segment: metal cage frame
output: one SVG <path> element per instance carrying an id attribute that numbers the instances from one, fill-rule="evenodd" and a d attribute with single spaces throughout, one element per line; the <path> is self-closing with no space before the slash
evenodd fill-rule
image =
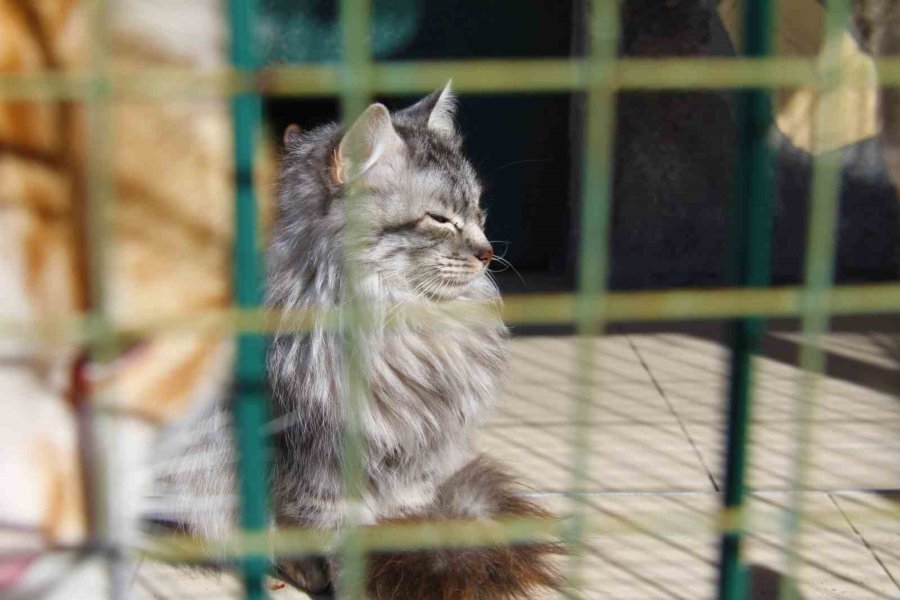
<path id="1" fill-rule="evenodd" d="M 262 599 L 269 555 L 303 554 L 327 548 L 335 541 L 324 532 L 296 529 L 268 532 L 267 451 L 262 432 L 266 418 L 264 338 L 274 319 L 261 307 L 260 248 L 253 183 L 254 147 L 261 122 L 261 96 L 339 96 L 344 122 L 361 113 L 374 93 L 409 94 L 432 90 L 452 78 L 459 93 L 580 91 L 586 98 L 577 293 L 520 295 L 506 298 L 502 314 L 509 324 L 572 324 L 583 342 L 602 333 L 606 322 L 630 320 L 727 319 L 732 333 L 724 500 L 719 522 L 721 541 L 719 599 L 736 600 L 746 597 L 746 572 L 742 552 L 748 423 L 753 401 L 753 360 L 767 316 L 800 316 L 804 341 L 800 356 L 799 448 L 794 457 L 794 486 L 803 489 L 809 463 L 810 433 L 802 425 L 814 409 L 816 383 L 823 370 L 823 353 L 816 341 L 827 331 L 831 314 L 900 313 L 900 281 L 885 284 L 835 286 L 832 279 L 840 172 L 837 150 L 815 157 L 803 285 L 770 288 L 768 272 L 773 189 L 766 172 L 771 160 L 766 137 L 772 121 L 770 91 L 784 86 L 811 85 L 823 92 L 816 120 L 818 135 L 828 136 L 829 117 L 840 113 L 837 83 L 864 85 L 864 78 L 842 67 L 838 41 L 849 17 L 849 0 L 828 1 L 822 60 L 771 57 L 772 0 L 745 1 L 742 56 L 724 59 L 618 59 L 619 6 L 617 0 L 592 0 L 589 7 L 587 56 L 562 59 L 375 62 L 369 42 L 371 0 L 340 1 L 344 60 L 335 65 L 262 66 L 254 51 L 255 0 L 230 0 L 232 69 L 200 73 L 175 68 L 119 73 L 109 68 L 104 1 L 93 0 L 91 17 L 93 41 L 88 72 L 0 76 L 0 100 L 66 99 L 83 102 L 87 112 L 87 174 L 91 311 L 74 320 L 2 325 L 4 336 L 68 335 L 86 347 L 98 361 L 108 360 L 117 342 L 161 331 L 202 329 L 235 335 L 238 341 L 233 404 L 239 460 L 242 533 L 236 546 L 248 599 Z M 198 319 L 155 321 L 127 329 L 112 322 L 104 307 L 104 275 L 108 252 L 108 214 L 113 192 L 109 170 L 109 106 L 117 98 L 199 97 L 231 97 L 235 144 L 235 308 Z M 728 88 L 738 91 L 738 161 L 733 226 L 732 288 L 609 293 L 606 288 L 615 100 L 618 90 Z M 567 573 L 574 589 L 580 577 L 580 541 L 589 532 L 601 533 L 610 524 L 587 518 L 579 501 L 580 485 L 589 469 L 591 387 L 595 385 L 591 343 L 579 345 L 576 427 L 573 443 L 572 517 L 558 521 L 523 519 L 495 524 L 429 524 L 348 529 L 339 538 L 345 566 L 339 587 L 343 597 L 359 597 L 366 550 L 498 543 L 562 537 L 572 550 Z M 210 550 L 189 539 L 157 538 L 147 553 L 171 561 L 208 559 Z M 788 575 L 796 575 L 804 507 L 802 494 L 795 494 L 788 531 Z M 878 59 L 879 85 L 900 85 L 900 59 Z M 351 434 L 347 450 L 348 465 L 359 450 Z M 307 317 L 298 313 L 295 326 L 302 329 Z M 359 473 L 349 469 L 350 491 Z"/>

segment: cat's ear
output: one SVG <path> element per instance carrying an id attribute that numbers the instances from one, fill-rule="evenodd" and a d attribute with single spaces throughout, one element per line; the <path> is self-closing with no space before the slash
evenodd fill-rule
<path id="1" fill-rule="evenodd" d="M 430 94 L 415 104 L 401 111 L 397 116 L 414 123 L 420 127 L 426 127 L 431 130 L 451 138 L 456 135 L 455 115 L 457 102 L 452 90 L 452 81 L 448 81 L 444 88 Z"/>
<path id="2" fill-rule="evenodd" d="M 450 80 L 440 92 L 437 96 L 428 118 L 428 128 L 444 135 L 452 136 L 456 134 L 455 116 L 456 114 L 457 101 L 452 89 L 452 80 Z"/>
<path id="3" fill-rule="evenodd" d="M 384 105 L 377 103 L 369 106 L 350 127 L 344 135 L 334 156 L 333 173 L 334 179 L 340 183 L 347 183 L 363 175 L 381 160 L 385 159 L 400 149 L 403 143 L 393 126 L 390 113 Z"/>
<path id="4" fill-rule="evenodd" d="M 282 142 L 284 147 L 289 147 L 296 141 L 300 138 L 301 132 L 300 127 L 296 124 L 291 124 L 284 130 Z"/>

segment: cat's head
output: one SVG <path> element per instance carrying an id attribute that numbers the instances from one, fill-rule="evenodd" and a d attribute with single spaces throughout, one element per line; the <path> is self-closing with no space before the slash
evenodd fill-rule
<path id="1" fill-rule="evenodd" d="M 343 134 L 329 156 L 328 176 L 340 191 L 326 211 L 346 211 L 348 206 L 356 207 L 360 218 L 355 221 L 363 233 L 359 258 L 365 273 L 377 272 L 383 284 L 392 288 L 439 299 L 452 299 L 486 283 L 486 270 L 493 257 L 493 250 L 483 231 L 485 214 L 480 206 L 481 186 L 473 168 L 462 152 L 461 139 L 455 124 L 455 100 L 449 84 L 410 107 L 391 114 L 383 104 L 371 104 Z"/>

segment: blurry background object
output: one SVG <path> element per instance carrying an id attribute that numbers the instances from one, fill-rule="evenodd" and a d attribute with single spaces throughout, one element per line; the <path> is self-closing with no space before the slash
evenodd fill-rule
<path id="1" fill-rule="evenodd" d="M 116 325 L 135 325 L 153 318 L 181 317 L 230 306 L 232 215 L 232 134 L 227 99 L 112 100 L 108 135 L 112 189 L 105 308 Z M 86 227 L 85 112 L 80 102 L 48 100 L 39 102 L 0 102 L 0 319 L 26 326 L 75 316 L 92 308 L 87 273 L 88 240 Z M 0 445 L 0 521 L 20 533 L 27 532 L 35 546 L 79 542 L 87 533 L 86 473 L 79 469 L 78 403 L 71 373 L 82 351 L 70 338 L 42 339 L 25 335 L 0 345 L 0 389 L 3 394 Z M 132 469 L 126 476 L 145 477 L 140 462 L 142 435 L 222 393 L 230 370 L 230 342 L 216 335 L 167 333 L 153 336 L 128 349 L 111 364 L 85 370 L 89 393 L 102 393 L 108 408 L 123 415 L 122 426 L 133 431 L 134 454 L 119 461 Z M 226 33 L 222 2 L 218 0 L 115 0 L 108 5 L 111 67 L 125 70 L 179 65 L 205 69 L 225 66 Z M 87 70 L 92 40 L 88 26 L 89 0 L 39 2 L 0 0 L 0 72 L 22 74 Z M 12 586 L 42 569 L 23 569 L 0 585 Z M 266 199 L 270 174 L 260 172 L 261 197 Z"/>
<path id="2" fill-rule="evenodd" d="M 662 92 L 629 90 L 619 93 L 615 134 L 616 151 L 611 286 L 618 289 L 724 284 L 726 215 L 732 194 L 732 162 L 735 131 L 731 90 L 694 89 Z M 582 146 L 583 98 L 579 93 L 509 94 L 464 94 L 461 126 L 474 160 L 486 182 L 489 236 L 522 276 L 511 270 L 496 274 L 506 292 L 573 289 L 578 244 L 580 189 L 577 175 Z M 380 0 L 373 2 L 373 53 L 380 60 L 562 57 L 583 55 L 585 48 L 586 2 L 532 3 L 526 11 L 514 1 L 435 0 L 426 3 Z M 844 87 L 842 103 L 846 108 L 838 143 L 844 165 L 837 275 L 842 282 L 889 280 L 900 271 L 900 209 L 880 149 L 874 67 L 851 27 L 844 35 L 845 61 L 872 78 L 869 88 Z M 676 2 L 629 0 L 622 5 L 621 57 L 728 57 L 736 54 L 738 1 L 680 0 Z M 773 139 L 777 152 L 778 206 L 773 261 L 774 281 L 784 284 L 799 282 L 806 222 L 813 149 L 811 116 L 817 95 L 808 88 L 793 88 L 776 93 L 777 108 Z M 324 63 L 339 60 L 338 27 L 337 0 L 305 1 L 265 0 L 259 31 L 268 62 Z M 817 0 L 780 1 L 778 51 L 784 55 L 815 56 L 821 44 L 823 8 Z M 334 98 L 267 98 L 265 104 L 274 138 L 293 120 L 306 128 L 338 117 L 338 104 Z M 381 98 L 398 107 L 412 98 Z M 317 44 L 303 43 L 312 36 Z"/>
<path id="3" fill-rule="evenodd" d="M 813 132 L 817 93 L 814 89 L 802 87 L 778 91 L 775 96 L 777 130 L 779 210 L 776 220 L 773 268 L 775 280 L 784 283 L 797 282 L 804 241 L 798 232 L 805 231 L 812 156 L 831 150 L 839 151 L 844 165 L 840 209 L 836 270 L 835 277 L 844 282 L 893 279 L 900 270 L 900 204 L 895 186 L 896 170 L 891 164 L 897 128 L 891 124 L 890 99 L 896 93 L 895 89 L 879 89 L 871 55 L 883 55 L 885 50 L 875 50 L 873 43 L 887 49 L 892 11 L 897 12 L 893 0 L 853 0 L 855 19 L 843 35 L 842 58 L 845 68 L 868 81 L 864 86 L 844 84 L 840 89 L 842 113 L 831 147 L 821 147 L 815 143 Z M 824 22 L 824 4 L 818 0 L 791 0 L 776 3 L 778 24 L 776 50 L 779 55 L 817 57 L 822 47 Z M 722 0 L 718 5 L 718 12 L 732 40 L 740 40 L 739 23 L 741 0 Z"/>
<path id="4" fill-rule="evenodd" d="M 868 73 L 869 85 L 864 87 L 846 85 L 841 88 L 841 104 L 846 112 L 840 123 L 840 135 L 834 138 L 838 148 L 878 136 L 879 128 L 876 109 L 878 91 L 874 67 L 870 57 L 865 54 L 858 37 L 849 28 L 843 35 L 843 59 L 847 68 Z M 822 45 L 824 22 L 824 10 L 820 0 L 790 0 L 778 3 L 778 31 L 776 51 L 780 56 L 818 56 Z M 776 123 L 779 129 L 793 145 L 807 152 L 816 153 L 835 149 L 816 145 L 813 133 L 813 116 L 817 102 L 817 91 L 803 87 L 777 91 Z M 740 39 L 740 14 L 741 0 L 726 0 L 719 3 L 719 13 L 732 41 L 737 45 Z"/>
<path id="5" fill-rule="evenodd" d="M 860 35 L 862 47 L 876 57 L 897 57 L 900 53 L 900 3 L 895 0 L 854 0 L 854 19 Z M 879 109 L 881 121 L 884 158 L 895 185 L 900 189 L 900 93 L 896 88 L 880 88 L 879 97 Z"/>

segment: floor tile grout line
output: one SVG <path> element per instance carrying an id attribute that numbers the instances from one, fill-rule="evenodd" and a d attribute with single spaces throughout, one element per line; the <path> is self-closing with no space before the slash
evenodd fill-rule
<path id="1" fill-rule="evenodd" d="M 542 452 L 514 439 L 509 438 L 501 433 L 497 433 L 493 438 L 498 439 L 513 447 L 517 447 L 521 450 L 526 452 L 531 455 L 541 458 L 553 464 L 558 466 L 562 469 L 568 471 L 568 467 L 564 464 L 560 464 L 558 459 L 554 456 L 546 452 Z M 593 476 L 588 477 L 597 483 L 602 483 L 596 480 L 593 480 Z M 673 459 L 677 462 L 681 462 L 680 459 Z M 687 463 L 694 467 L 693 463 Z"/>
<path id="2" fill-rule="evenodd" d="M 604 563 L 641 582 L 647 586 L 667 594 L 671 600 L 682 600 L 686 596 L 673 595 L 672 590 L 668 588 L 648 575 L 641 573 L 633 567 L 626 564 L 622 561 L 616 561 L 604 556 L 596 547 L 592 546 L 588 550 L 592 556 L 603 561 Z"/>
<path id="3" fill-rule="evenodd" d="M 846 575 L 820 560 L 801 555 L 800 560 L 802 564 L 809 568 L 817 570 L 843 582 L 850 584 L 869 593 L 871 597 L 887 600 L 896 600 L 886 595 L 879 590 L 857 579 L 850 575 Z M 784 550 L 783 545 L 771 541 L 755 533 L 749 533 L 748 538 L 759 544 L 775 550 Z"/>
<path id="4" fill-rule="evenodd" d="M 834 493 L 827 493 L 828 497 L 842 516 L 846 523 L 854 532 L 862 543 L 868 550 L 874 559 L 900 592 L 900 583 L 894 576 L 884 563 L 878 554 L 865 537 L 850 519 L 837 500 L 834 496 Z"/>
<path id="5" fill-rule="evenodd" d="M 851 339 L 843 338 L 842 334 L 838 334 L 838 338 L 834 340 L 834 336 L 828 336 L 821 346 L 823 350 L 858 360 L 870 364 L 875 364 L 895 369 L 899 364 L 877 341 L 873 341 L 873 334 L 855 334 L 869 343 L 853 344 Z M 772 335 L 778 338 L 797 343 L 803 338 L 797 333 L 781 332 Z"/>
<path id="6" fill-rule="evenodd" d="M 673 415 L 700 463 L 703 467 L 715 491 L 719 492 L 720 490 L 709 466 L 704 459 L 697 445 L 687 429 L 681 417 L 662 388 L 655 375 L 650 369 L 643 356 L 632 339 L 632 336 L 627 336 L 628 342 L 644 369 L 645 369 L 653 384 L 663 399 L 672 415 Z"/>
<path id="7" fill-rule="evenodd" d="M 140 586 L 156 600 L 171 600 L 179 595 L 173 596 L 167 593 L 172 590 L 162 590 L 158 585 L 157 580 L 152 579 L 146 575 L 140 568 L 136 573 L 132 585 L 132 589 Z M 179 585 L 175 587 L 181 587 Z"/>
<path id="8" fill-rule="evenodd" d="M 547 363 L 532 357 L 530 353 L 521 353 L 512 348 L 511 353 L 511 359 L 527 362 L 539 368 L 546 373 L 550 375 L 556 375 L 563 374 L 566 381 L 572 381 L 576 380 L 578 376 L 577 369 L 573 370 L 568 368 L 564 369 L 550 367 Z M 622 379 L 620 381 L 612 380 L 615 382 L 610 385 L 617 385 L 621 383 L 634 384 L 643 384 L 647 383 L 646 381 L 634 379 L 626 372 L 612 370 L 611 367 L 606 367 L 610 370 L 606 375 L 606 380 L 611 375 Z M 599 359 L 608 358 L 622 358 L 615 353 L 598 349 L 598 362 L 603 362 Z M 598 370 L 602 368 L 599 364 L 594 364 Z M 630 361 L 622 359 L 627 365 Z"/>

